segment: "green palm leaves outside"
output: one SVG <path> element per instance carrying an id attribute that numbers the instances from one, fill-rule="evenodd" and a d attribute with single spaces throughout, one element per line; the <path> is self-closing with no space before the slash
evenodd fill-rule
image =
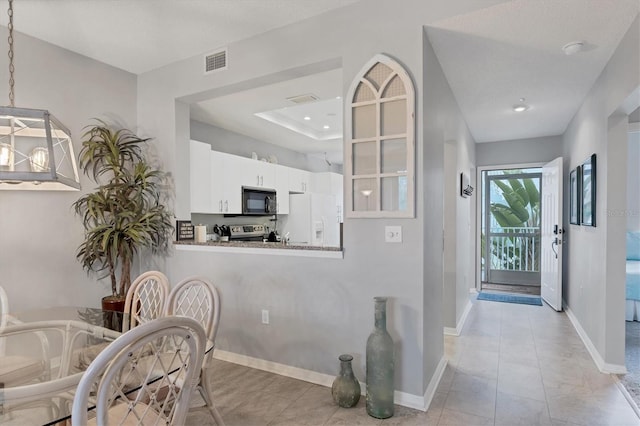
<path id="1" fill-rule="evenodd" d="M 490 212 L 504 232 L 515 234 L 507 237 L 494 237 L 491 242 L 492 258 L 492 269 L 523 270 L 529 270 L 538 271 L 539 259 L 539 234 L 531 235 L 532 232 L 536 232 L 540 225 L 540 193 L 533 178 L 492 179 L 499 190 L 505 203 L 497 202 L 490 204 Z M 506 238 L 502 245 L 495 239 Z M 519 169 L 507 174 L 522 173 Z"/>

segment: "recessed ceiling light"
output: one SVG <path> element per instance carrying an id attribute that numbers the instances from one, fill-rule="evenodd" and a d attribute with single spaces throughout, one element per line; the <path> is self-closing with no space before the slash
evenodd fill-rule
<path id="1" fill-rule="evenodd" d="M 519 99 L 519 101 L 520 103 L 513 106 L 513 110 L 516 112 L 523 112 L 528 110 L 529 108 L 530 107 L 526 104 L 525 103 L 525 98 L 523 97 Z"/>
<path id="2" fill-rule="evenodd" d="M 574 41 L 569 43 L 568 43 L 562 47 L 562 49 L 566 55 L 572 55 L 577 53 L 583 50 L 584 46 L 584 42 L 582 41 Z"/>
<path id="3" fill-rule="evenodd" d="M 336 99 L 340 100 L 341 98 L 341 96 L 337 96 Z"/>
<path id="4" fill-rule="evenodd" d="M 323 127 L 324 129 L 328 129 L 331 127 L 328 125 L 324 125 Z"/>
<path id="5" fill-rule="evenodd" d="M 310 116 L 306 116 L 305 115 L 304 120 L 308 121 L 312 119 L 311 118 Z"/>

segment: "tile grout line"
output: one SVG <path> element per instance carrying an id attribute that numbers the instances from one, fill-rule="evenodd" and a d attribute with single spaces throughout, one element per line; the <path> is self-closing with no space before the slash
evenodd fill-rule
<path id="1" fill-rule="evenodd" d="M 500 304 L 500 320 L 499 324 L 500 330 L 498 340 L 498 362 L 496 374 L 496 385 L 494 405 L 493 425 L 496 426 L 497 417 L 497 413 L 498 393 L 499 383 L 500 363 L 502 351 L 502 341 L 504 314 L 504 306 Z"/>
<path id="2" fill-rule="evenodd" d="M 538 350 L 538 342 L 536 341 L 536 337 L 533 328 L 533 324 L 531 314 L 528 314 L 528 320 L 532 338 L 534 346 L 534 350 L 536 355 L 536 362 L 538 369 L 540 373 L 540 380 L 542 385 L 542 389 L 544 394 L 546 410 L 550 421 L 552 420 L 546 386 L 545 387 L 544 379 L 542 376 L 542 372 L 541 363 Z M 543 303 L 543 309 L 545 306 Z"/>

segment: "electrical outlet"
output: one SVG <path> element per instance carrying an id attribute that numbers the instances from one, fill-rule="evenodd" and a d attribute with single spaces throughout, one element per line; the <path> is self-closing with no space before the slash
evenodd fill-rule
<path id="1" fill-rule="evenodd" d="M 262 324 L 269 324 L 269 311 L 267 310 L 262 310 Z"/>
<path id="2" fill-rule="evenodd" d="M 385 242 L 392 243 L 401 243 L 402 241 L 402 227 L 400 226 L 385 226 Z"/>

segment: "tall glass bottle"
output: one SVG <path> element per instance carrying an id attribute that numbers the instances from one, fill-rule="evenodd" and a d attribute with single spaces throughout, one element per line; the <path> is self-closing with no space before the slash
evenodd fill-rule
<path id="1" fill-rule="evenodd" d="M 367 340 L 366 355 L 366 409 L 368 414 L 373 417 L 382 419 L 391 417 L 394 413 L 394 343 L 386 328 L 386 297 L 374 297 L 375 304 L 374 308 L 375 314 L 375 328 Z"/>

